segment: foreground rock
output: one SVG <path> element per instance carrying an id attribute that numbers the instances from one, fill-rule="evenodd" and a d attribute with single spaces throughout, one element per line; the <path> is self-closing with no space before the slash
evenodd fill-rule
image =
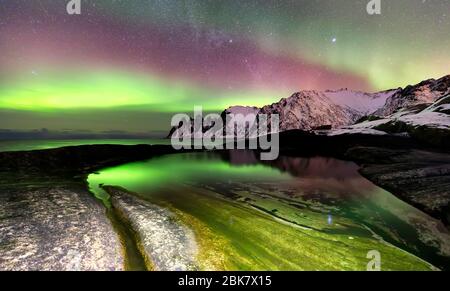
<path id="1" fill-rule="evenodd" d="M 93 198 L 88 191 L 77 186 L 60 184 L 55 186 L 29 185 L 20 184 L 20 188 L 9 185 L 0 185 L 0 270 L 123 270 L 124 260 L 120 240 L 106 216 L 104 207 Z"/>
<path id="2" fill-rule="evenodd" d="M 114 187 L 106 186 L 102 188 L 111 195 L 111 203 L 113 207 L 125 221 L 129 224 L 136 235 L 136 239 L 145 258 L 148 269 L 168 271 L 177 271 L 193 270 L 197 269 L 194 260 L 197 250 L 193 232 L 179 222 L 173 213 L 161 207 L 157 206 L 138 198 L 122 189 Z"/>
<path id="3" fill-rule="evenodd" d="M 85 180 L 88 174 L 102 168 L 132 161 L 148 159 L 154 156 L 173 152 L 172 147 L 96 145 L 90 146 L 70 147 L 43 151 L 0 153 L 0 262 L 0 270 L 119 270 L 123 268 L 122 244 L 108 219 L 104 206 L 88 192 Z M 450 154 L 430 151 L 425 148 L 418 150 L 410 147 L 421 148 L 410 137 L 386 135 L 379 136 L 363 135 L 322 136 L 298 131 L 291 131 L 280 134 L 281 154 L 290 156 L 318 155 L 331 156 L 353 160 L 362 165 L 362 174 L 375 183 L 408 202 L 445 222 L 449 223 L 450 180 Z M 172 214 L 116 188 L 112 193 L 114 207 L 121 212 L 139 236 L 143 252 L 156 270 L 197 269 L 193 262 L 196 248 L 191 233 L 174 220 Z"/>
<path id="4" fill-rule="evenodd" d="M 171 147 L 95 145 L 91 146 L 67 147 L 49 150 L 22 152 L 8 152 L 0 153 L 0 231 L 0 270 L 122 270 L 124 266 L 124 249 L 118 234 L 107 216 L 106 209 L 88 190 L 85 177 L 90 173 L 104 167 L 151 157 L 155 155 L 171 152 Z"/>

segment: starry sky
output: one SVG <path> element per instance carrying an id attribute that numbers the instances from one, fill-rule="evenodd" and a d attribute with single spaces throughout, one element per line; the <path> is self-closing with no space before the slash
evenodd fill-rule
<path id="1" fill-rule="evenodd" d="M 412 84 L 428 78 L 437 78 L 450 73 L 450 0 L 382 0 L 382 15 L 368 15 L 366 11 L 367 0 L 123 0 L 86 0 L 81 2 L 81 15 L 67 15 L 66 8 L 67 0 L 0 0 L 0 129 L 22 129 L 47 128 L 51 130 L 75 130 L 145 132 L 169 129 L 171 115 L 180 112 L 192 112 L 194 105 L 202 105 L 205 111 L 220 111 L 231 105 L 250 105 L 259 106 L 274 102 L 302 89 L 315 89 L 319 90 L 345 88 L 368 91 L 376 91 Z"/>

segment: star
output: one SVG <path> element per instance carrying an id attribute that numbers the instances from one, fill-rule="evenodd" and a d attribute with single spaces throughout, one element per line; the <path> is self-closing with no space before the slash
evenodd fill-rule
<path id="1" fill-rule="evenodd" d="M 333 42 L 331 43 L 336 43 L 337 42 L 337 38 L 335 37 L 333 37 L 331 41 Z"/>

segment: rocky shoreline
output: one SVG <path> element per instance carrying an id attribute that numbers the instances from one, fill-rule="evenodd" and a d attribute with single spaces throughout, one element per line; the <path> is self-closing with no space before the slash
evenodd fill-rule
<path id="1" fill-rule="evenodd" d="M 69 147 L 49 150 L 22 152 L 10 152 L 0 153 L 0 173 L 2 177 L 0 184 L 0 270 L 123 270 L 125 257 L 124 247 L 118 234 L 108 217 L 106 208 L 89 191 L 86 182 L 87 174 L 106 166 L 147 158 L 171 151 L 166 147 L 138 146 L 119 146 L 101 145 L 99 146 L 89 146 Z"/>
<path id="2" fill-rule="evenodd" d="M 377 185 L 393 193 L 406 202 L 441 220 L 447 225 L 450 223 L 450 155 L 445 153 L 434 152 L 422 150 L 395 150 L 382 148 L 356 147 L 348 150 L 346 153 L 347 158 L 355 161 L 361 165 L 360 173 Z"/>
<path id="3" fill-rule="evenodd" d="M 105 167 L 146 159 L 156 156 L 176 152 L 169 146 L 148 146 L 93 145 L 69 147 L 38 151 L 0 153 L 0 172 L 3 178 L 0 185 L 0 270 L 123 270 L 126 256 L 122 239 L 109 219 L 104 205 L 89 192 L 86 183 L 87 175 Z M 450 157 L 448 153 L 415 145 L 411 148 L 410 140 L 399 137 L 335 137 L 312 136 L 298 132 L 289 132 L 279 138 L 283 146 L 280 150 L 282 155 L 325 155 L 354 161 L 361 165 L 361 174 L 405 201 L 448 224 L 449 220 L 450 186 Z M 113 210 L 139 234 L 138 240 L 141 244 L 140 252 L 152 262 L 154 269 L 168 270 L 177 269 L 195 269 L 192 259 L 195 248 L 189 234 L 177 223 L 171 224 L 168 212 L 115 188 L 105 188 L 112 198 Z M 190 247 L 180 249 L 168 244 L 163 252 L 157 251 L 152 233 L 161 227 L 167 230 L 167 238 L 178 239 L 179 243 Z M 152 215 L 161 218 L 148 228 L 141 220 L 146 217 L 130 215 L 139 207 L 145 214 L 150 210 Z M 169 259 L 163 257 L 170 253 L 174 255 Z M 170 247 L 174 252 L 165 252 Z"/>
<path id="4" fill-rule="evenodd" d="M 450 152 L 445 148 L 432 146 L 409 137 L 398 135 L 391 135 L 377 136 L 366 134 L 347 134 L 335 136 L 325 136 L 299 131 L 289 131 L 280 134 L 280 154 L 290 156 L 305 156 L 323 155 L 356 162 L 361 168 L 360 173 L 365 177 L 378 186 L 385 189 L 404 201 L 432 216 L 442 221 L 447 225 L 450 223 Z"/>

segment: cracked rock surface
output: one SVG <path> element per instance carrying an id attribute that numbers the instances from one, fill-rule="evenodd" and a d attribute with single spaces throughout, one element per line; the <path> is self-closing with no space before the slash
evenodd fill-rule
<path id="1" fill-rule="evenodd" d="M 85 145 L 43 150 L 16 152 L 0 152 L 0 270 L 124 270 L 124 249 L 119 237 L 107 215 L 105 206 L 88 191 L 86 180 L 87 175 L 106 166 L 111 166 L 171 152 L 171 147 L 143 145 L 130 146 L 110 145 Z"/>
<path id="2" fill-rule="evenodd" d="M 174 270 L 194 270 L 198 269 L 195 263 L 195 257 L 197 252 L 197 248 L 193 232 L 179 221 L 171 211 L 143 200 L 124 190 L 116 187 L 106 186 L 102 188 L 111 195 L 111 203 L 114 209 L 119 213 L 122 218 L 126 220 L 136 234 L 138 242 L 141 246 L 141 251 L 148 262 L 154 269 L 167 271 Z"/>
<path id="3" fill-rule="evenodd" d="M 124 260 L 120 241 L 105 213 L 105 209 L 89 192 L 78 185 L 23 185 L 19 187 L 6 184 L 0 185 L 0 270 L 122 270 Z"/>

